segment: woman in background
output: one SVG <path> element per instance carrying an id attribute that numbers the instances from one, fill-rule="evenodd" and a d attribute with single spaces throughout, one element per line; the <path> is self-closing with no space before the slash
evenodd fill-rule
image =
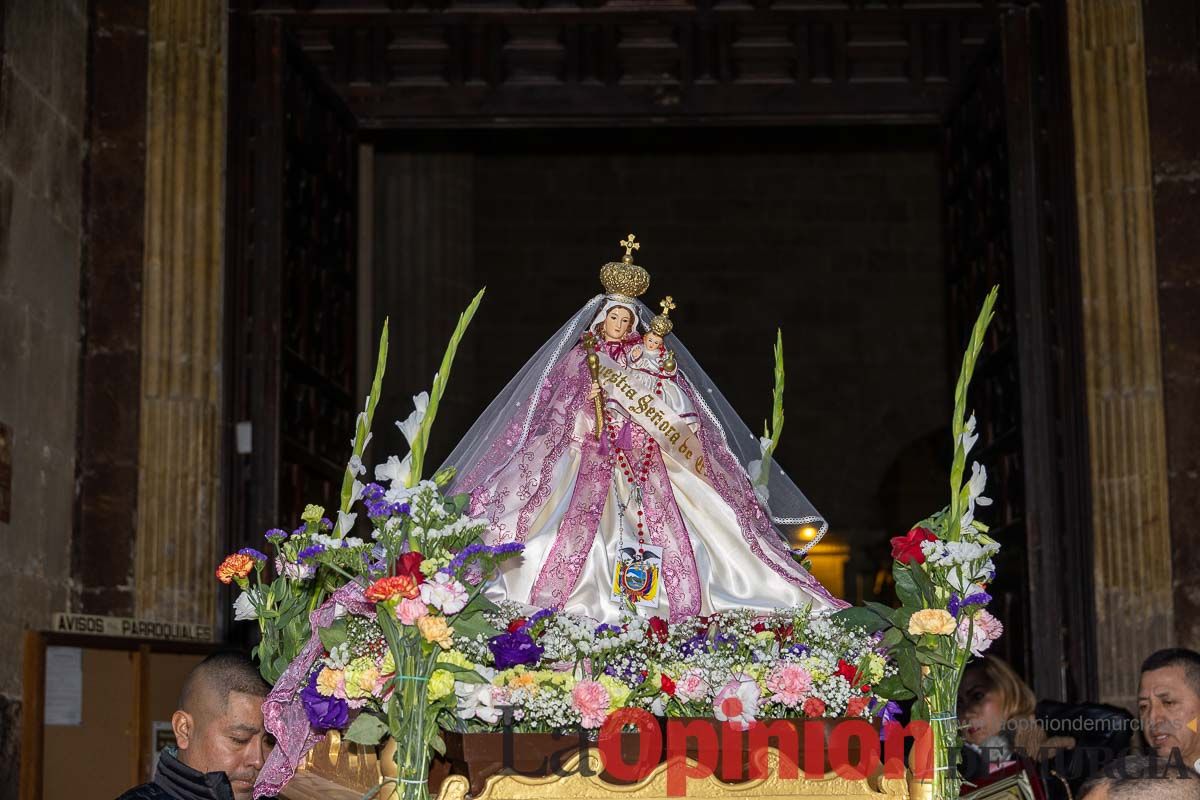
<path id="1" fill-rule="evenodd" d="M 1046 759 L 1059 749 L 1072 749 L 1076 741 L 1070 737 L 1048 737 L 1035 716 L 1036 699 L 1032 690 L 1002 659 L 986 655 L 968 664 L 959 689 L 958 714 L 966 747 L 960 769 L 965 780 L 977 781 L 996 771 L 1012 765 L 1022 758 L 1033 761 Z"/>

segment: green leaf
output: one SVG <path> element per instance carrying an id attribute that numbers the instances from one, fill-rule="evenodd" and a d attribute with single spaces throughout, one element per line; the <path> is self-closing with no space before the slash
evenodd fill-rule
<path id="1" fill-rule="evenodd" d="M 921 664 L 929 666 L 936 665 L 951 667 L 955 666 L 951 661 L 934 650 L 922 647 L 919 647 L 914 650 L 917 659 Z"/>
<path id="2" fill-rule="evenodd" d="M 831 618 L 845 627 L 850 628 L 863 628 L 869 633 L 874 633 L 890 626 L 890 620 L 881 616 L 877 611 L 864 607 L 848 607 L 832 614 Z"/>
<path id="3" fill-rule="evenodd" d="M 892 700 L 904 700 L 914 698 L 914 693 L 905 686 L 899 676 L 893 675 L 885 678 L 872 685 L 872 692 L 881 697 Z"/>
<path id="4" fill-rule="evenodd" d="M 468 614 L 461 612 L 453 620 L 454 635 L 473 639 L 480 634 L 486 639 L 499 635 L 500 631 L 490 624 L 485 618 L 483 614 L 473 613 Z"/>
<path id="5" fill-rule="evenodd" d="M 490 682 L 472 669 L 466 669 L 460 672 L 456 672 L 454 678 L 456 682 L 467 684 L 484 684 Z"/>
<path id="6" fill-rule="evenodd" d="M 447 384 L 458 347 L 487 289 L 482 289 L 473 299 L 464 312 L 460 316 L 451 337 L 437 373 L 435 374 L 425 415 L 411 445 L 411 468 L 409 482 L 409 489 L 421 480 L 424 459 L 428 444 L 431 429 Z"/>
<path id="7" fill-rule="evenodd" d="M 905 640 L 905 634 L 901 629 L 893 627 L 887 630 L 882 640 L 882 644 L 889 649 L 894 648 Z"/>
<path id="8" fill-rule="evenodd" d="M 446 744 L 444 739 L 440 733 L 433 735 L 429 742 L 429 745 L 432 750 L 442 756 L 445 756 L 446 752 Z"/>
<path id="9" fill-rule="evenodd" d="M 920 607 L 924 606 L 924 599 L 913 575 L 914 570 L 907 566 L 897 563 L 894 567 L 893 572 L 897 594 L 904 606 L 911 606 Z"/>
<path id="10" fill-rule="evenodd" d="M 373 714 L 365 713 L 360 713 L 344 734 L 344 738 L 354 743 L 371 746 L 379 744 L 388 732 L 388 727 L 384 722 Z"/>
<path id="11" fill-rule="evenodd" d="M 925 569 L 919 565 L 913 564 L 907 567 L 917 588 L 924 600 L 925 607 L 935 607 L 936 603 L 936 591 Z"/>
<path id="12" fill-rule="evenodd" d="M 470 501 L 470 494 L 455 494 L 447 499 L 452 504 L 455 514 L 461 516 L 465 511 Z"/>
<path id="13" fill-rule="evenodd" d="M 898 609 L 893 609 L 890 618 L 893 625 L 907 633 L 911 617 L 918 609 L 910 607 L 902 607 Z"/>
<path id="14" fill-rule="evenodd" d="M 330 651 L 334 648 L 346 642 L 348 635 L 348 626 L 344 619 L 339 619 L 328 627 L 319 629 L 318 634 L 320 640 L 326 651 Z"/>
<path id="15" fill-rule="evenodd" d="M 899 678 L 905 688 L 917 695 L 921 695 L 922 685 L 920 666 L 916 656 L 915 649 L 910 648 L 897 651 L 893 654 L 897 662 Z"/>
<path id="16" fill-rule="evenodd" d="M 363 414 L 363 419 L 356 426 L 353 455 L 361 457 L 365 448 L 375 409 L 381 394 L 381 385 L 387 362 L 389 327 L 389 320 L 385 318 L 380 338 L 376 367 L 371 388 Z M 347 513 L 350 507 L 354 481 L 357 476 L 348 464 L 343 476 L 340 502 L 340 510 Z M 340 526 L 336 533 L 342 537 L 348 535 L 350 531 L 341 531 Z"/>

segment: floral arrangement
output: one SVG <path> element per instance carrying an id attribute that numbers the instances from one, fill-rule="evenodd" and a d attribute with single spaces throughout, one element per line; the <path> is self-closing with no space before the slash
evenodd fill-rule
<path id="1" fill-rule="evenodd" d="M 900 711 L 896 701 L 914 699 L 914 718 L 928 720 L 935 733 L 935 789 L 939 798 L 957 796 L 957 775 L 946 762 L 958 741 L 954 710 L 958 683 L 969 654 L 982 654 L 1003 628 L 985 609 L 997 545 L 974 513 L 991 502 L 985 497 L 986 471 L 977 463 L 964 481 L 966 459 L 977 437 L 965 411 L 965 393 L 995 301 L 993 290 L 975 327 L 956 390 L 954 429 L 956 446 L 950 505 L 893 541 L 899 609 L 873 604 L 828 615 L 801 608 L 771 612 L 731 611 L 673 622 L 626 613 L 617 624 L 600 624 L 562 612 L 491 603 L 483 590 L 500 563 L 521 553 L 521 544 L 486 545 L 487 521 L 467 515 L 468 497 L 444 495 L 454 470 L 420 479 L 429 432 L 460 341 L 483 293 L 461 315 L 429 394 L 415 396 L 413 413 L 399 425 L 411 452 L 379 462 L 369 483 L 363 462 L 388 351 L 385 323 L 373 388 L 358 419 L 338 510 L 331 520 L 320 506 L 306 507 L 299 528 L 266 532 L 266 553 L 249 547 L 227 557 L 216 572 L 219 580 L 242 588 L 234 607 L 238 619 L 256 620 L 263 636 L 256 653 L 263 675 L 275 685 L 270 702 L 302 710 L 303 733 L 293 740 L 284 735 L 272 756 L 296 763 L 324 731 L 339 730 L 350 741 L 372 746 L 390 735 L 396 742 L 397 794 L 408 800 L 424 800 L 430 752 L 445 750 L 440 730 L 546 732 L 600 728 L 611 711 L 636 707 L 664 717 L 712 717 L 745 728 L 758 719 L 851 717 L 890 720 Z M 782 355 L 777 342 L 776 408 L 764 439 L 763 474 L 782 426 Z"/>
<path id="2" fill-rule="evenodd" d="M 977 509 L 992 504 L 985 495 L 986 468 L 974 461 L 970 478 L 964 481 L 966 459 L 977 439 L 975 417 L 966 415 L 966 395 L 987 327 L 991 321 L 998 291 L 995 287 L 988 295 L 975 323 L 956 386 L 952 428 L 955 450 L 950 480 L 951 500 L 947 507 L 916 525 L 904 536 L 893 538 L 893 574 L 901 608 L 892 608 L 876 603 L 840 611 L 835 616 L 843 622 L 880 634 L 899 670 L 875 684 L 876 693 L 894 700 L 913 699 L 912 719 L 928 721 L 933 735 L 933 789 L 936 800 L 959 797 L 960 781 L 956 763 L 950 763 L 960 744 L 956 711 L 958 686 L 970 655 L 980 656 L 1001 634 L 1004 626 L 984 607 L 992 600 L 986 589 L 996 574 L 993 559 L 1001 545 L 986 534 L 989 528 L 975 517 Z"/>
<path id="3" fill-rule="evenodd" d="M 456 638 L 454 658 L 484 680 L 455 681 L 456 716 L 466 730 L 493 730 L 507 705 L 513 710 L 508 722 L 517 732 L 553 732 L 600 728 L 608 714 L 620 708 L 641 708 L 659 717 L 714 717 L 746 729 L 755 719 L 893 715 L 897 708 L 877 700 L 870 685 L 896 671 L 884 657 L 875 638 L 799 609 L 765 614 L 742 610 L 691 618 L 669 624 L 659 617 L 626 616 L 619 625 L 601 624 L 561 612 L 541 611 L 531 616 L 515 616 L 520 608 L 506 603 L 489 617 L 504 633 L 491 638 Z"/>

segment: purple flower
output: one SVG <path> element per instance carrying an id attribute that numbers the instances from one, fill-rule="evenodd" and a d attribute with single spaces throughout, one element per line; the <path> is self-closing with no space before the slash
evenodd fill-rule
<path id="1" fill-rule="evenodd" d="M 253 548 L 248 547 L 238 550 L 239 554 L 249 556 L 260 562 L 264 562 L 267 560 L 267 556 L 263 553 Z"/>
<path id="2" fill-rule="evenodd" d="M 962 604 L 964 606 L 977 605 L 984 606 L 991 602 L 992 598 L 988 593 L 982 591 L 967 596 L 963 599 Z"/>
<path id="3" fill-rule="evenodd" d="M 467 566 L 462 575 L 463 582 L 472 586 L 476 586 L 480 584 L 485 577 L 481 566 L 477 563 L 472 563 Z"/>
<path id="4" fill-rule="evenodd" d="M 332 696 L 327 697 L 320 694 L 316 688 L 317 670 L 311 674 L 308 684 L 300 693 L 301 700 L 308 720 L 314 729 L 321 730 L 341 729 L 345 727 L 348 721 L 348 715 L 349 709 L 346 701 Z"/>
<path id="5" fill-rule="evenodd" d="M 394 506 L 394 514 L 407 515 L 411 512 L 411 508 L 410 504 L 406 502 L 402 502 Z"/>
<path id="6" fill-rule="evenodd" d="M 321 528 L 327 531 L 334 529 L 333 523 L 330 519 L 326 518 L 322 518 L 319 523 Z"/>
<path id="7" fill-rule="evenodd" d="M 519 628 L 518 633 L 522 633 L 531 634 L 532 630 L 538 623 L 554 614 L 554 610 L 544 608 L 536 612 L 526 620 L 526 622 Z"/>
<path id="8" fill-rule="evenodd" d="M 384 496 L 385 491 L 381 485 L 375 482 L 371 482 L 364 485 L 362 496 L 366 501 L 377 501 Z"/>
<path id="9" fill-rule="evenodd" d="M 307 532 L 307 526 L 303 524 L 295 529 L 290 535 L 294 537 L 302 535 Z"/>
<path id="10" fill-rule="evenodd" d="M 268 541 L 287 539 L 288 534 L 284 530 L 277 528 L 272 528 L 266 532 L 265 537 Z"/>
<path id="11" fill-rule="evenodd" d="M 609 624 L 600 624 L 595 630 L 595 635 L 600 636 L 606 633 L 613 633 L 620 634 L 621 630 L 620 626 Z"/>
<path id="12" fill-rule="evenodd" d="M 306 561 L 314 558 L 326 550 L 325 546 L 320 544 L 315 544 L 299 551 L 297 555 L 298 561 Z"/>
<path id="13" fill-rule="evenodd" d="M 807 645 L 800 643 L 795 643 L 781 648 L 781 655 L 787 655 L 798 658 L 807 655 L 809 651 L 809 649 Z"/>
<path id="14" fill-rule="evenodd" d="M 541 659 L 544 649 L 535 643 L 527 633 L 504 633 L 489 639 L 488 645 L 494 657 L 494 665 L 497 670 L 503 670 L 520 665 L 534 665 Z"/>
<path id="15" fill-rule="evenodd" d="M 894 721 L 901 712 L 902 708 L 897 702 L 888 700 L 878 714 L 879 718 L 882 723 L 886 724 Z M 869 711 L 873 716 L 879 703 L 879 698 L 873 696 L 868 705 Z"/>
<path id="16" fill-rule="evenodd" d="M 471 560 L 488 556 L 498 559 L 508 555 L 521 552 L 524 547 L 523 543 L 513 542 L 494 546 L 478 543 L 469 545 L 457 554 L 446 567 L 442 568 L 441 572 L 451 575 L 455 575 Z"/>
<path id="17" fill-rule="evenodd" d="M 991 596 L 986 593 L 981 591 L 967 596 L 960 599 L 956 593 L 952 593 L 948 605 L 948 611 L 951 616 L 957 617 L 961 610 L 969 606 L 985 606 L 992 600 Z"/>

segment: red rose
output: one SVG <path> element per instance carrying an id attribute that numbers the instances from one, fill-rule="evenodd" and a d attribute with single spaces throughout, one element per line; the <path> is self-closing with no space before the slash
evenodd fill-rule
<path id="1" fill-rule="evenodd" d="M 661 674 L 661 689 L 663 693 L 670 697 L 674 697 L 676 692 L 676 683 L 669 676 L 665 674 Z"/>
<path id="2" fill-rule="evenodd" d="M 527 622 L 527 617 L 518 617 L 510 622 L 507 627 L 507 633 L 517 633 Z"/>
<path id="3" fill-rule="evenodd" d="M 759 622 L 752 625 L 752 630 L 756 633 L 760 633 L 766 630 L 766 626 L 764 622 Z"/>
<path id="4" fill-rule="evenodd" d="M 849 717 L 855 717 L 862 716 L 869 703 L 869 698 L 862 696 L 853 697 L 848 701 L 846 715 Z"/>
<path id="5" fill-rule="evenodd" d="M 419 570 L 424 558 L 423 554 L 413 551 L 403 554 L 397 559 L 396 570 L 396 576 L 409 576 L 416 580 L 419 585 L 425 581 L 425 575 Z"/>
<path id="6" fill-rule="evenodd" d="M 821 717 L 825 713 L 826 707 L 825 703 L 821 699 L 814 697 L 809 697 L 804 703 L 802 709 L 805 715 L 809 717 Z"/>
<path id="7" fill-rule="evenodd" d="M 650 617 L 649 624 L 649 628 L 651 633 L 658 642 L 666 642 L 668 638 L 669 634 L 668 624 L 666 620 L 658 616 Z"/>
<path id="8" fill-rule="evenodd" d="M 839 658 L 838 667 L 834 674 L 844 677 L 852 686 L 860 679 L 860 674 L 855 666 Z"/>
<path id="9" fill-rule="evenodd" d="M 918 527 L 912 529 L 904 536 L 891 538 L 893 559 L 902 563 L 911 563 L 922 564 L 926 561 L 921 546 L 923 542 L 937 541 L 937 536 L 927 529 Z"/>

